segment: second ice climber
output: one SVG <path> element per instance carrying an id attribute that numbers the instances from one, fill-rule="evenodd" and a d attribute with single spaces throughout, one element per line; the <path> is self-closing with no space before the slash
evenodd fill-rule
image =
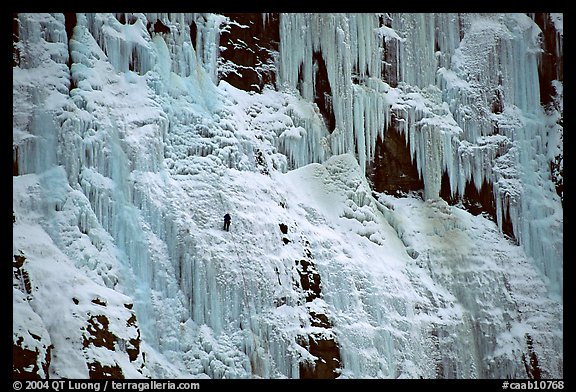
<path id="1" fill-rule="evenodd" d="M 229 231 L 230 224 L 231 220 L 231 217 L 228 212 L 224 216 L 224 225 L 223 229 L 227 231 Z"/>

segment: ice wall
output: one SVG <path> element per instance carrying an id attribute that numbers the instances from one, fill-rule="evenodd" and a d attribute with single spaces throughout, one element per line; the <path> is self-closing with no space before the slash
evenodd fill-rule
<path id="1" fill-rule="evenodd" d="M 562 237 L 562 218 L 558 214 L 558 199 L 551 190 L 547 147 L 555 137 L 541 105 L 538 75 L 541 35 L 539 28 L 525 15 L 453 16 L 453 21 L 437 20 L 439 30 L 456 37 L 461 25 L 466 26 L 460 43 L 451 55 L 450 64 L 438 69 L 438 84 L 442 91 L 442 100 L 447 103 L 454 118 L 462 130 L 458 149 L 453 149 L 447 170 L 452 191 L 463 195 L 465 182 L 473 181 L 478 190 L 484 180 L 492 183 L 497 207 L 497 222 L 501 228 L 505 213 L 509 213 L 516 237 L 550 280 L 550 287 L 557 293 L 562 293 L 562 244 L 557 239 Z M 449 53 L 454 48 L 453 41 L 445 42 L 438 40 L 437 45 L 442 54 Z M 539 241 L 532 234 L 542 225 L 547 226 L 551 237 L 542 234 Z M 406 77 L 409 81 L 412 75 L 407 71 Z M 403 29 L 402 23 L 395 28 Z"/>
<path id="2" fill-rule="evenodd" d="M 559 199 L 553 192 L 550 171 L 549 149 L 553 146 L 557 137 L 540 103 L 540 90 L 538 76 L 538 65 L 541 52 L 541 31 L 528 16 L 520 14 L 507 15 L 453 15 L 435 19 L 435 29 L 444 33 L 433 42 L 429 34 L 417 33 L 429 24 L 412 20 L 413 16 L 399 15 L 393 18 L 392 27 L 399 31 L 408 31 L 418 43 L 405 47 L 410 38 L 400 44 L 399 62 L 404 65 L 400 73 L 400 80 L 423 87 L 432 79 L 420 80 L 418 75 L 436 75 L 436 85 L 442 90 L 442 100 L 449 108 L 451 115 L 462 130 L 453 148 L 444 150 L 442 170 L 447 172 L 452 192 L 463 195 L 465 183 L 472 181 L 479 190 L 484 180 L 492 183 L 497 210 L 497 221 L 501 229 L 505 214 L 510 214 L 515 236 L 545 275 L 550 278 L 550 287 L 556 293 L 562 293 L 562 240 L 562 221 Z M 434 56 L 440 60 L 437 67 L 422 68 L 421 64 L 431 64 Z M 431 48 L 434 43 L 437 51 L 422 52 L 424 46 Z M 460 34 L 462 38 L 457 46 L 453 38 Z M 533 236 L 534 232 L 540 232 L 540 240 Z M 550 236 L 540 231 L 545 226 Z"/>
<path id="3" fill-rule="evenodd" d="M 320 53 L 326 65 L 328 79 L 331 89 L 332 110 L 335 118 L 335 128 L 329 130 L 331 134 L 329 139 L 332 155 L 358 151 L 358 160 L 362 168 L 373 157 L 376 138 L 382 136 L 390 120 L 389 101 L 387 97 L 388 85 L 381 78 L 383 65 L 382 61 L 384 42 L 399 38 L 388 31 L 379 29 L 379 14 L 280 14 L 279 82 L 285 89 L 297 91 L 306 99 L 314 101 L 316 84 L 316 64 L 313 60 L 315 53 Z"/>
<path id="4" fill-rule="evenodd" d="M 547 183 L 544 174 L 547 131 L 540 112 L 529 109 L 535 97 L 481 68 L 483 57 L 470 54 L 477 40 L 490 38 L 496 47 L 487 52 L 499 65 L 517 54 L 526 62 L 535 61 L 534 31 L 523 17 L 484 17 L 376 15 L 282 15 L 279 69 L 284 90 L 249 94 L 217 81 L 218 27 L 223 17 L 209 14 L 80 14 L 67 47 L 63 15 L 21 15 L 20 66 L 14 68 L 13 152 L 18 174 L 41 174 L 58 165 L 59 177 L 42 176 L 46 194 L 56 193 L 58 197 L 38 201 L 39 222 L 54 241 L 92 280 L 133 297 L 151 374 L 160 377 L 298 377 L 300 362 L 314 358 L 296 341 L 318 331 L 309 318 L 309 308 L 325 311 L 335 327 L 326 333 L 340 344 L 345 377 L 472 377 L 501 374 L 484 366 L 483 355 L 488 353 L 513 374 L 522 375 L 522 365 L 507 356 L 521 351 L 522 339 L 482 325 L 479 332 L 501 333 L 513 349 L 496 354 L 494 341 L 479 340 L 473 353 L 458 343 L 477 339 L 470 330 L 472 317 L 501 322 L 506 316 L 484 317 L 490 305 L 481 306 L 467 296 L 452 296 L 474 278 L 482 291 L 479 275 L 459 275 L 456 285 L 442 275 L 438 286 L 413 264 L 401 243 L 402 225 L 391 226 L 391 212 L 374 201 L 363 175 L 366 163 L 373 157 L 376 139 L 392 124 L 403 132 L 425 183 L 427 199 L 437 198 L 443 170 L 448 172 L 453 192 L 463 192 L 466 181 L 492 180 L 502 200 L 500 214 L 508 207 L 521 242 L 530 241 L 530 253 L 551 276 L 558 273 L 562 228 L 554 202 L 535 208 Z M 314 52 L 321 55 L 327 69 L 337 128 L 328 130 L 313 104 L 316 82 Z M 309 248 L 323 279 L 323 297 L 308 306 L 293 264 L 305 255 Z M 503 97 L 516 97 L 499 113 L 488 113 L 489 94 L 478 94 L 484 86 L 501 89 Z M 220 215 L 233 208 L 235 232 L 228 238 L 220 229 Z M 392 88 L 381 76 L 397 67 L 399 86 Z M 398 64 L 381 63 L 386 50 L 395 51 Z M 289 243 L 283 242 L 277 224 L 289 225 Z M 457 258 L 438 252 L 440 269 Z M 517 309 L 505 300 L 494 302 L 513 314 Z M 474 310 L 470 313 L 460 310 L 458 300 Z M 489 283 L 503 283 L 499 276 L 490 276 Z M 327 201 L 327 205 L 307 205 L 312 200 Z M 467 80 L 469 68 L 478 72 Z M 279 174 L 300 167 L 284 177 Z"/>
<path id="5" fill-rule="evenodd" d="M 91 276 L 100 276 L 99 283 L 132 296 L 151 372 L 159 377 L 202 375 L 217 378 L 272 377 L 297 377 L 300 361 L 311 356 L 296 341 L 302 333 L 300 311 L 308 318 L 305 308 L 296 309 L 297 319 L 271 312 L 277 307 L 276 286 L 261 282 L 278 282 L 278 271 L 282 271 L 286 287 L 292 286 L 293 258 L 271 263 L 270 257 L 281 243 L 274 235 L 267 238 L 268 245 L 251 252 L 242 249 L 243 258 L 233 246 L 244 239 L 222 239 L 217 249 L 213 237 L 220 234 L 220 211 L 233 206 L 244 192 L 235 192 L 236 200 L 224 195 L 226 170 L 253 172 L 270 167 L 286 168 L 286 160 L 274 152 L 275 138 L 289 144 L 290 133 L 316 122 L 314 112 L 307 102 L 288 101 L 278 117 L 278 133 L 260 125 L 261 142 L 247 126 L 248 113 L 234 113 L 235 98 L 215 85 L 213 62 L 217 57 L 218 15 L 206 15 L 78 14 L 70 42 L 70 69 L 66 64 L 68 57 L 57 58 L 51 50 L 67 48 L 65 34 L 55 46 L 45 40 L 64 28 L 62 15 L 20 15 L 23 27 L 36 25 L 40 19 L 48 21 L 33 38 L 27 36 L 36 30 L 21 32 L 27 46 L 38 42 L 38 47 L 22 48 L 21 67 L 15 67 L 14 106 L 14 148 L 15 174 L 40 173 L 59 165 L 65 178 L 42 183 L 48 193 L 57 191 L 62 199 L 75 202 L 39 202 L 46 217 L 42 220 L 44 228 L 70 259 Z M 30 72 L 24 67 L 27 56 L 36 52 L 52 59 L 46 67 L 34 63 Z M 254 228 L 246 225 L 252 242 L 259 232 L 275 233 L 276 223 Z M 312 152 L 306 144 L 307 156 L 322 158 L 322 148 Z M 197 23 L 195 44 L 191 43 L 190 26 Z M 255 149 L 266 152 L 257 166 Z M 50 82 L 41 90 L 43 71 Z M 166 360 L 176 363 L 174 368 L 165 366 Z M 75 245 L 84 240 L 91 246 Z M 35 91 L 39 99 L 29 99 Z M 253 204 L 253 196 L 244 203 Z M 194 182 L 205 189 L 195 189 Z"/>
<path id="6" fill-rule="evenodd" d="M 562 238 L 562 218 L 558 215 L 559 198 L 551 192 L 550 149 L 556 150 L 558 131 L 553 118 L 545 113 L 540 103 L 538 72 L 541 50 L 542 31 L 526 14 L 364 14 L 360 16 L 343 14 L 282 14 L 280 21 L 281 35 L 279 69 L 281 85 L 288 91 L 298 91 L 305 99 L 314 100 L 317 82 L 314 55 L 320 53 L 326 65 L 336 126 L 328 137 L 332 154 L 355 153 L 362 168 L 373 159 L 375 142 L 390 125 L 404 133 L 425 186 L 425 199 L 438 198 L 443 176 L 446 172 L 452 194 L 463 198 L 466 185 L 472 182 L 479 191 L 484 182 L 492 184 L 497 211 L 496 218 L 500 229 L 508 215 L 516 238 L 550 279 L 550 287 L 557 293 L 561 292 L 562 245 L 558 238 Z M 533 234 L 545 226 L 553 234 L 536 239 Z M 547 204 L 544 212 L 535 206 Z M 392 89 L 388 82 L 399 84 Z"/>
<path id="7" fill-rule="evenodd" d="M 143 75 L 153 67 L 155 63 L 167 60 L 149 48 L 154 36 L 158 36 L 165 40 L 170 54 L 171 71 L 183 77 L 187 77 L 194 73 L 197 66 L 202 66 L 207 75 L 212 82 L 216 82 L 217 68 L 219 32 L 219 26 L 224 17 L 212 14 L 184 14 L 156 13 L 147 14 L 135 13 L 125 14 L 86 14 L 86 26 L 104 52 L 117 72 L 133 71 Z M 190 32 L 192 25 L 196 32 L 195 42 L 191 41 Z M 166 27 L 178 25 L 178 28 Z"/>

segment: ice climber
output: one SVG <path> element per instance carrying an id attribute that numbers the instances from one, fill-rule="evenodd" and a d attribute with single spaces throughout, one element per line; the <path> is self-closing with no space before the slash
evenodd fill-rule
<path id="1" fill-rule="evenodd" d="M 224 225 L 223 229 L 227 231 L 229 231 L 230 224 L 231 220 L 231 215 L 230 217 L 229 213 L 226 213 L 224 217 Z"/>

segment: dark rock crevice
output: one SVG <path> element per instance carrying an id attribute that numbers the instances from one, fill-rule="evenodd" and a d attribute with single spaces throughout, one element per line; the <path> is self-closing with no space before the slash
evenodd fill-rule
<path id="1" fill-rule="evenodd" d="M 396 88 L 398 85 L 398 76 L 397 67 L 392 65 L 398 63 L 398 46 L 399 44 L 397 40 L 391 40 L 387 41 L 385 40 L 383 44 L 384 56 L 383 64 L 384 66 L 382 70 L 383 74 L 382 76 L 383 80 L 387 82 L 392 88 Z M 383 15 L 379 17 L 380 22 L 380 26 L 392 27 L 392 20 L 390 16 L 385 16 Z"/>
<path id="2" fill-rule="evenodd" d="M 140 354 L 141 335 L 137 323 L 136 315 L 131 311 L 131 316 L 126 322 L 126 327 L 135 327 L 137 335 L 126 340 L 114 334 L 110 329 L 110 323 L 108 317 L 103 314 L 92 315 L 87 322 L 87 326 L 84 331 L 82 344 L 84 349 L 92 347 L 102 347 L 111 351 L 124 351 L 128 356 L 130 362 L 134 362 L 139 358 Z M 124 378 L 122 369 L 118 363 L 112 366 L 99 363 L 100 362 L 88 359 L 87 365 L 89 370 L 90 378 Z M 91 301 L 100 306 L 106 306 L 106 301 L 98 298 Z M 128 309 L 132 310 L 133 304 L 123 304 Z"/>
<path id="3" fill-rule="evenodd" d="M 314 102 L 318 107 L 325 121 L 327 128 L 330 133 L 335 129 L 336 123 L 335 116 L 333 112 L 332 99 L 332 93 L 328 77 L 326 65 L 321 52 L 313 52 L 313 60 L 315 72 L 315 84 L 314 89 L 315 93 Z"/>
<path id="4" fill-rule="evenodd" d="M 424 188 L 424 184 L 418 172 L 416 165 L 412 161 L 410 154 L 410 150 L 405 138 L 394 126 L 390 126 L 385 132 L 384 139 L 378 138 L 376 142 L 375 156 L 373 160 L 367 167 L 367 176 L 375 192 L 381 193 L 385 193 L 397 196 L 413 192 L 421 192 Z"/>
<path id="5" fill-rule="evenodd" d="M 192 45 L 195 51 L 197 50 L 197 31 L 198 29 L 195 21 L 192 21 L 189 27 L 190 29 L 190 36 Z"/>
<path id="6" fill-rule="evenodd" d="M 405 138 L 394 126 L 390 126 L 385 133 L 384 140 L 378 138 L 376 143 L 375 156 L 368 166 L 366 175 L 374 192 L 390 194 L 396 196 L 400 196 L 414 192 L 423 193 L 424 185 L 417 168 L 410 155 L 410 147 Z M 448 175 L 445 171 L 442 176 L 440 193 L 440 197 L 445 200 L 448 204 L 461 206 L 466 210 L 475 215 L 484 213 L 496 223 L 496 206 L 492 184 L 485 180 L 479 191 L 471 181 L 466 183 L 463 198 L 451 194 Z M 502 232 L 514 242 L 517 242 L 514 232 L 511 219 L 508 210 L 503 216 Z"/>
<path id="7" fill-rule="evenodd" d="M 32 295 L 32 286 L 28 272 L 23 268 L 26 260 L 26 257 L 22 255 L 14 255 L 13 267 L 14 269 L 14 276 L 19 285 L 18 289 L 24 293 L 28 295 Z"/>
<path id="8" fill-rule="evenodd" d="M 121 367 L 117 364 L 111 366 L 107 365 L 103 365 L 99 362 L 93 362 L 88 364 L 89 374 L 89 379 L 123 379 L 125 378 L 122 372 Z"/>
<path id="9" fill-rule="evenodd" d="M 445 371 L 440 344 L 439 334 L 436 325 L 434 325 L 430 333 L 430 337 L 429 338 L 432 344 L 433 350 L 433 356 L 435 372 L 435 379 L 445 379 Z"/>
<path id="10" fill-rule="evenodd" d="M 540 95 L 541 103 L 545 106 L 551 104 L 555 94 L 555 90 L 552 84 L 553 80 L 563 81 L 563 68 L 562 47 L 563 43 L 559 41 L 559 37 L 555 28 L 554 24 L 551 20 L 550 14 L 546 13 L 536 13 L 533 17 L 534 21 L 540 28 L 542 32 L 542 51 L 538 71 L 540 90 Z"/>
<path id="11" fill-rule="evenodd" d="M 255 154 L 255 161 L 258 168 L 261 174 L 266 175 L 270 175 L 270 172 L 268 168 L 268 165 L 264 156 L 264 154 L 260 149 L 256 149 Z"/>
<path id="12" fill-rule="evenodd" d="M 48 378 L 53 345 L 48 345 L 46 341 L 43 341 L 42 337 L 27 330 L 14 331 L 12 364 L 13 370 L 13 377 L 20 379 L 37 379 Z M 14 254 L 13 266 L 14 287 L 26 295 L 26 301 L 32 300 L 32 284 L 28 273 L 24 268 L 26 260 L 25 256 L 21 254 Z M 30 346 L 29 341 L 30 337 L 38 342 L 38 344 Z M 28 340 L 28 344 L 24 343 Z M 28 337 L 25 340 L 24 336 Z"/>
<path id="13" fill-rule="evenodd" d="M 279 226 L 282 236 L 282 238 L 281 239 L 284 245 L 287 245 L 292 242 L 289 237 L 288 232 L 288 225 L 284 224 L 285 223 L 280 223 Z"/>
<path id="14" fill-rule="evenodd" d="M 162 21 L 157 19 L 153 24 L 151 21 L 147 21 L 147 25 L 146 25 L 148 33 L 149 33 L 150 37 L 152 37 L 157 34 L 163 35 L 168 34 L 171 32 L 169 27 L 165 25 Z"/>
<path id="15" fill-rule="evenodd" d="M 18 158 L 19 153 L 18 146 L 13 146 L 13 176 L 18 176 L 19 174 L 19 167 Z"/>
<path id="16" fill-rule="evenodd" d="M 485 180 L 478 191 L 473 182 L 469 181 L 466 183 L 463 197 L 461 198 L 457 195 L 451 195 L 448 175 L 444 171 L 441 183 L 440 197 L 446 201 L 449 205 L 459 205 L 465 210 L 474 215 L 484 214 L 493 221 L 497 223 L 496 209 L 496 205 L 494 197 L 494 193 L 492 184 Z M 505 211 L 502 222 L 502 233 L 509 238 L 512 242 L 517 243 L 513 228 L 512 221 L 508 210 Z"/>
<path id="17" fill-rule="evenodd" d="M 94 315 L 88 321 L 88 326 L 86 329 L 89 335 L 84 335 L 83 345 L 84 349 L 91 345 L 98 347 L 104 347 L 111 351 L 115 351 L 115 344 L 118 338 L 113 333 L 109 331 L 109 319 L 104 315 Z"/>
<path id="18" fill-rule="evenodd" d="M 12 358 L 13 364 L 13 377 L 16 379 L 43 379 L 40 375 L 40 367 L 38 366 L 40 353 L 38 349 L 30 350 L 22 346 L 23 342 L 23 338 L 20 336 L 13 344 L 13 354 Z M 51 345 L 46 348 L 46 354 L 40 361 L 43 373 L 48 378 L 51 359 L 51 353 L 53 346 Z"/>
<path id="19" fill-rule="evenodd" d="M 563 122 L 562 91 L 557 91 L 553 81 L 563 81 L 563 44 L 562 37 L 557 30 L 549 13 L 537 13 L 532 15 L 533 20 L 540 28 L 542 32 L 541 38 L 542 50 L 539 63 L 538 72 L 540 92 L 540 100 L 542 104 L 548 112 L 557 112 L 558 118 L 556 122 L 557 128 L 562 134 L 563 130 Z M 561 202 L 563 206 L 563 152 L 553 158 L 550 163 L 550 173 L 556 189 L 556 193 L 560 196 Z"/>
<path id="20" fill-rule="evenodd" d="M 299 344 L 306 348 L 313 355 L 317 358 L 313 365 L 301 364 L 300 369 L 300 379 L 332 379 L 337 378 L 339 374 L 338 370 L 340 366 L 340 358 L 338 346 L 334 339 L 327 338 L 327 337 L 317 333 L 308 334 L 308 339 L 299 341 Z"/>
<path id="21" fill-rule="evenodd" d="M 12 55 L 13 63 L 12 62 L 14 68 L 20 65 L 20 52 L 19 43 L 20 37 L 19 30 L 20 24 L 18 16 L 15 12 L 12 16 L 12 26 L 13 48 L 13 57 Z"/>
<path id="22" fill-rule="evenodd" d="M 555 186 L 556 192 L 560 198 L 563 207 L 563 179 L 564 175 L 563 168 L 563 156 L 560 155 L 554 158 L 550 163 L 550 168 L 551 176 Z"/>
<path id="23" fill-rule="evenodd" d="M 531 379 L 538 380 L 542 378 L 542 371 L 539 365 L 538 359 L 536 353 L 534 349 L 534 344 L 533 339 L 531 335 L 527 333 L 525 336 L 528 352 L 526 356 L 526 352 L 522 354 L 522 361 L 525 367 L 527 377 Z"/>
<path id="24" fill-rule="evenodd" d="M 540 101 L 547 111 L 557 111 L 559 115 L 557 122 L 559 128 L 563 130 L 563 109 L 557 101 L 559 96 L 563 93 L 557 91 L 553 81 L 563 81 L 563 45 L 562 36 L 558 32 L 555 25 L 552 20 L 551 14 L 547 13 L 537 13 L 532 15 L 533 20 L 540 28 L 542 32 L 541 38 L 542 46 L 538 70 L 540 93 Z M 552 179 L 556 188 L 556 192 L 560 197 L 563 206 L 563 154 L 554 157 L 550 164 L 550 170 Z"/>
<path id="25" fill-rule="evenodd" d="M 322 329 L 305 335 L 298 336 L 297 343 L 303 347 L 312 355 L 316 358 L 313 363 L 307 362 L 300 363 L 300 379 L 330 379 L 337 378 L 340 373 L 341 364 L 340 351 L 332 329 L 332 324 L 327 315 L 322 313 L 318 313 L 310 309 L 309 312 L 309 318 L 311 326 Z M 301 288 L 305 295 L 306 303 L 310 303 L 316 299 L 321 297 L 321 281 L 319 272 L 313 260 L 309 242 L 304 240 L 304 258 L 295 261 L 300 280 L 297 285 Z"/>
<path id="26" fill-rule="evenodd" d="M 76 13 L 64 13 L 65 21 L 65 29 L 67 34 L 68 46 L 68 59 L 67 64 L 69 71 L 70 79 L 68 88 L 70 93 L 73 89 L 77 87 L 75 79 L 72 76 L 72 62 L 73 64 L 71 45 L 70 43 L 73 37 L 73 32 L 75 27 L 77 23 L 77 18 Z"/>

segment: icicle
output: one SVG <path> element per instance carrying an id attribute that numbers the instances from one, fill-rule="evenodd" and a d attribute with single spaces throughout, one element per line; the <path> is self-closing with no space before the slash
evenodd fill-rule
<path id="1" fill-rule="evenodd" d="M 435 83 L 437 67 L 437 62 L 434 51 L 434 39 L 435 33 L 434 18 L 433 14 L 412 13 L 408 14 L 394 15 L 392 18 L 392 28 L 404 35 L 404 40 L 400 42 L 398 62 L 400 67 L 399 80 L 411 85 L 424 88 Z"/>
<path id="2" fill-rule="evenodd" d="M 282 14 L 280 18 L 280 27 L 282 39 L 280 43 L 280 62 L 279 67 L 281 84 L 290 91 L 298 89 L 303 97 L 310 100 L 314 98 L 314 92 L 316 74 L 312 63 L 313 53 L 320 53 L 327 67 L 327 74 L 332 93 L 332 107 L 335 120 L 335 128 L 330 136 L 331 153 L 335 154 L 352 153 L 357 150 L 360 165 L 365 168 L 366 162 L 372 159 L 378 135 L 382 136 L 386 125 L 384 119 L 388 117 L 387 85 L 380 80 L 382 73 L 383 39 L 378 26 L 379 20 L 376 14 L 345 15 L 341 14 Z M 362 85 L 354 85 L 352 79 L 358 79 Z"/>

